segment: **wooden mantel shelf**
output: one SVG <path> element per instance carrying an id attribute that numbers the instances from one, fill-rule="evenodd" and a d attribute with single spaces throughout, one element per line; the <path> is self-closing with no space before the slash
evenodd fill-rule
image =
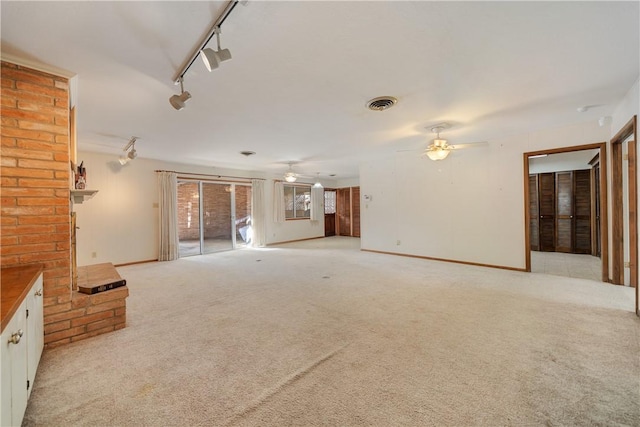
<path id="1" fill-rule="evenodd" d="M 83 203 L 84 201 L 89 199 L 93 197 L 98 191 L 99 190 L 79 190 L 72 189 L 70 192 L 72 200 L 75 203 Z"/>

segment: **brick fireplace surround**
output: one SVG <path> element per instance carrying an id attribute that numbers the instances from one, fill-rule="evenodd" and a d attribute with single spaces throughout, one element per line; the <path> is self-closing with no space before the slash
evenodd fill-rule
<path id="1" fill-rule="evenodd" d="M 45 346 L 51 347 L 76 341 L 126 327 L 127 286 L 93 295 L 84 295 L 71 290 L 71 240 L 69 83 L 66 78 L 1 61 L 1 186 L 0 261 L 3 268 L 38 263 L 44 264 L 44 318 Z"/>

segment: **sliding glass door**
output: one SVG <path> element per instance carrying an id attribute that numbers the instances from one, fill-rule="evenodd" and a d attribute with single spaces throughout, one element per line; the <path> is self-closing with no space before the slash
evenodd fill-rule
<path id="1" fill-rule="evenodd" d="M 201 254 L 200 231 L 200 187 L 198 182 L 186 181 L 178 181 L 178 221 L 179 249 L 181 257 Z"/>
<path id="2" fill-rule="evenodd" d="M 233 249 L 233 228 L 232 219 L 233 215 L 232 208 L 232 185 L 208 183 L 203 182 L 201 191 L 202 201 L 202 234 L 203 238 L 202 247 L 202 253 L 209 253 Z"/>
<path id="3" fill-rule="evenodd" d="M 178 181 L 178 215 L 180 250 L 180 257 L 204 254 L 244 247 L 251 241 L 251 187 L 247 185 L 208 182 L 204 181 Z"/>
<path id="4" fill-rule="evenodd" d="M 235 220 L 234 222 L 236 230 L 235 235 L 235 248 L 246 247 L 251 241 L 252 236 L 251 215 L 251 210 L 252 188 L 248 185 L 235 185 L 234 198 L 235 216 Z"/>

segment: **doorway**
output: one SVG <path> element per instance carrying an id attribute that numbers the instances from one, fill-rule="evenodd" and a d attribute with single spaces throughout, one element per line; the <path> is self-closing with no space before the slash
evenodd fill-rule
<path id="1" fill-rule="evenodd" d="M 597 279 L 608 283 L 608 262 L 606 200 L 606 181 L 599 176 L 606 177 L 606 142 L 586 145 L 524 153 L 525 211 L 525 253 L 526 271 L 532 272 L 532 250 L 536 261 L 552 264 L 558 271 L 567 270 L 570 276 Z M 587 268 L 593 269 L 593 253 L 599 253 L 599 273 L 592 277 L 584 277 Z M 576 169 L 567 162 L 569 158 L 581 158 L 585 166 Z M 535 166 L 535 161 L 542 162 L 542 168 Z M 536 264 L 536 271 L 540 271 L 540 266 Z M 575 274 L 570 273 L 573 264 Z M 544 158 L 549 161 L 536 160 Z M 594 249 L 594 243 L 599 246 Z M 574 265 L 579 262 L 583 265 Z"/>
<path id="2" fill-rule="evenodd" d="M 187 180 L 178 182 L 178 229 L 180 248 L 180 257 L 212 253 L 246 247 L 251 241 L 251 186 L 232 183 L 220 183 Z"/>
<path id="3" fill-rule="evenodd" d="M 612 252 L 612 283 L 619 285 L 627 284 L 635 288 L 635 313 L 640 316 L 638 284 L 638 236 L 637 213 L 637 198 L 638 194 L 637 179 L 637 117 L 633 116 L 611 140 L 612 152 Z M 628 267 L 628 275 L 624 275 Z"/>
<path id="4" fill-rule="evenodd" d="M 336 213 L 337 191 L 334 189 L 325 189 L 324 194 L 324 221 L 325 237 L 336 236 Z"/>
<path id="5" fill-rule="evenodd" d="M 348 187 L 337 189 L 336 200 L 336 234 L 341 236 L 360 237 L 360 187 Z"/>

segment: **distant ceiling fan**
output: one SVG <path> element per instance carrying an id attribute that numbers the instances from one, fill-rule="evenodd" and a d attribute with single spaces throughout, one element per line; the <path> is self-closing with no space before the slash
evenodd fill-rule
<path id="1" fill-rule="evenodd" d="M 286 182 L 292 183 L 296 181 L 299 175 L 293 171 L 291 162 L 289 162 L 289 168 L 287 172 L 283 176 Z"/>
<path id="2" fill-rule="evenodd" d="M 320 184 L 319 180 L 320 174 L 318 171 L 315 176 L 302 174 L 294 171 L 292 167 L 294 164 L 298 164 L 299 162 L 291 162 L 287 162 L 289 167 L 287 171 L 283 175 L 284 180 L 289 183 L 294 183 L 299 178 L 315 179 L 316 184 Z"/>
<path id="3" fill-rule="evenodd" d="M 451 145 L 448 144 L 447 140 L 440 138 L 440 132 L 449 127 L 445 123 L 431 127 L 431 131 L 437 135 L 430 145 L 426 148 L 423 154 L 435 161 L 444 160 L 449 154 L 453 150 L 471 147 L 471 146 L 486 145 L 486 141 L 472 143 Z"/>

